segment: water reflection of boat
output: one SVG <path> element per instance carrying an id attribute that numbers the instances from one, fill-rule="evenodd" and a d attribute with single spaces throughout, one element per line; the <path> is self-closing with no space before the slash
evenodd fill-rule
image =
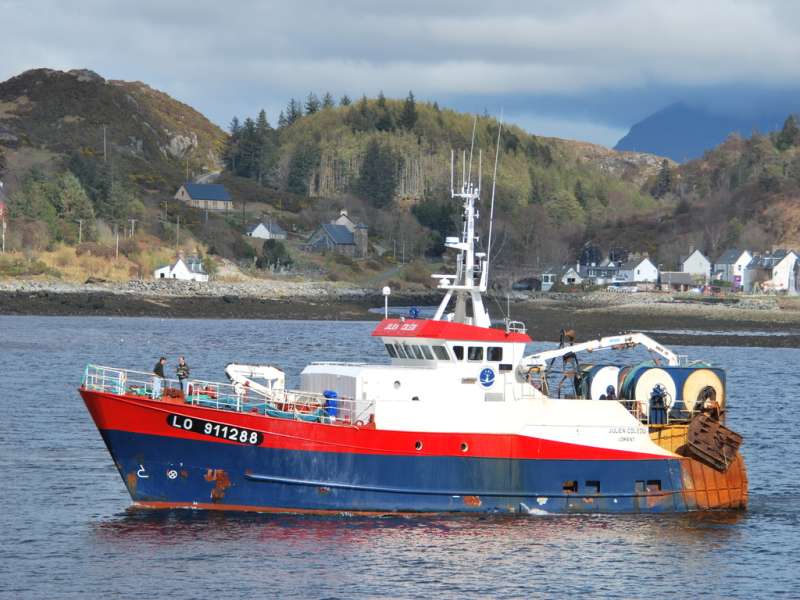
<path id="1" fill-rule="evenodd" d="M 507 320 L 502 328 L 493 328 L 482 298 L 487 289 L 491 248 L 480 252 L 476 225 L 480 188 L 465 179 L 452 196 L 464 208 L 461 236 L 446 238 L 446 247 L 458 251 L 456 274 L 435 275 L 445 296 L 430 318 L 384 318 L 373 331 L 390 357 L 390 364 L 315 362 L 303 369 L 299 390 L 286 389 L 283 371 L 270 365 L 227 365 L 228 383 L 190 381 L 186 394 L 175 384 L 154 387 L 148 374 L 90 364 L 79 390 L 136 505 L 157 508 L 173 507 L 302 513 L 487 512 L 534 514 L 560 512 L 675 512 L 746 507 L 748 479 L 738 448 L 742 438 L 724 426 L 726 396 L 724 372 L 704 363 L 690 363 L 643 334 L 625 334 L 579 343 L 566 331 L 559 348 L 526 355 L 529 339 L 524 324 Z M 584 364 L 579 356 L 641 345 L 652 354 L 652 362 L 627 366 L 610 363 Z"/>

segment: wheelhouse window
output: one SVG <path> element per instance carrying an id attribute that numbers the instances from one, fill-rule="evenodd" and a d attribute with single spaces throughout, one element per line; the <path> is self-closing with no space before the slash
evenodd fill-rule
<path id="1" fill-rule="evenodd" d="M 396 350 L 393 344 L 386 343 L 385 346 L 386 349 L 391 358 L 398 358 L 398 355 Z"/>
<path id="2" fill-rule="evenodd" d="M 449 361 L 450 359 L 449 353 L 447 351 L 446 347 L 437 345 L 432 347 L 434 353 L 437 359 L 445 361 Z"/>
<path id="3" fill-rule="evenodd" d="M 398 343 L 395 347 L 398 355 L 398 358 L 407 358 L 406 352 L 405 351 L 402 345 Z"/>
<path id="4" fill-rule="evenodd" d="M 483 360 L 483 347 L 468 347 L 468 361 L 474 361 L 478 362 Z"/>
<path id="5" fill-rule="evenodd" d="M 430 349 L 427 345 L 421 345 L 420 348 L 422 352 L 425 359 L 430 360 L 434 360 L 434 357 Z"/>
<path id="6" fill-rule="evenodd" d="M 464 350 L 463 346 L 453 346 L 453 352 L 457 360 L 463 360 L 464 356 Z"/>
<path id="7" fill-rule="evenodd" d="M 419 346 L 417 345 L 410 345 L 411 351 L 412 351 L 415 358 L 421 360 L 423 359 L 423 356 Z M 407 353 L 408 355 L 408 350 Z"/>
<path id="8" fill-rule="evenodd" d="M 501 362 L 503 359 L 503 347 L 487 347 L 487 360 L 491 362 Z"/>

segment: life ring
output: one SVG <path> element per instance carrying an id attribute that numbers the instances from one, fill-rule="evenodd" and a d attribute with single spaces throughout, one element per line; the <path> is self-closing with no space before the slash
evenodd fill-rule
<path id="1" fill-rule="evenodd" d="M 358 427 L 362 427 L 365 425 L 363 421 L 364 420 L 358 420 L 355 422 L 355 426 Z"/>

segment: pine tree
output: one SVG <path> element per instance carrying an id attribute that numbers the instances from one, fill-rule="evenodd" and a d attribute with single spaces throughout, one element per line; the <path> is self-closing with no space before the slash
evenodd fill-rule
<path id="1" fill-rule="evenodd" d="M 405 101 L 403 107 L 399 120 L 399 126 L 410 131 L 415 126 L 418 116 L 415 104 L 415 99 L 413 94 L 410 90 L 408 96 Z"/>
<path id="2" fill-rule="evenodd" d="M 800 142 L 800 131 L 795 115 L 789 115 L 785 121 L 782 130 L 777 136 L 775 145 L 779 150 L 783 151 Z"/>
<path id="3" fill-rule="evenodd" d="M 302 141 L 296 147 L 289 161 L 287 180 L 287 187 L 288 191 L 301 195 L 307 195 L 309 191 L 309 184 L 311 175 L 314 169 L 318 167 L 320 158 L 320 150 L 318 144 L 308 141 Z"/>
<path id="4" fill-rule="evenodd" d="M 238 117 L 234 116 L 229 126 L 229 129 L 231 136 L 236 136 L 240 129 L 240 123 Z"/>
<path id="5" fill-rule="evenodd" d="M 356 187 L 359 195 L 377 208 L 384 208 L 392 204 L 398 179 L 398 159 L 390 148 L 373 139 L 368 143 Z"/>
<path id="6" fill-rule="evenodd" d="M 289 102 L 286 112 L 286 117 L 287 125 L 291 125 L 303 116 L 303 110 L 300 102 L 292 98 Z"/>
<path id="7" fill-rule="evenodd" d="M 348 106 L 351 104 L 351 100 L 349 96 L 346 94 L 340 98 L 339 105 L 342 106 Z"/>
<path id="8" fill-rule="evenodd" d="M 381 131 L 392 131 L 395 127 L 394 120 L 387 104 L 386 99 L 382 91 L 380 90 L 377 101 L 377 118 L 375 122 L 375 128 Z"/>
<path id="9" fill-rule="evenodd" d="M 265 111 L 262 109 L 259 114 L 257 119 L 255 132 L 257 144 L 257 151 L 254 166 L 254 173 L 251 173 L 261 185 L 265 185 L 272 180 L 278 159 L 278 151 L 277 136 L 267 120 Z"/>
<path id="10" fill-rule="evenodd" d="M 672 190 L 672 173 L 668 162 L 665 158 L 662 162 L 661 168 L 657 176 L 656 181 L 651 191 L 654 198 L 661 198 Z"/>
<path id="11" fill-rule="evenodd" d="M 322 101 L 322 108 L 325 109 L 334 107 L 335 103 L 333 97 L 329 92 L 325 92 Z"/>
<path id="12" fill-rule="evenodd" d="M 88 220 L 94 220 L 94 212 L 89 198 L 77 177 L 70 172 L 66 172 L 60 178 L 58 182 L 58 208 L 60 217 L 69 220 L 81 219 Z"/>
<path id="13" fill-rule="evenodd" d="M 289 123 L 282 109 L 279 114 L 278 121 L 278 127 L 282 129 L 282 128 L 287 127 Z"/>
<path id="14" fill-rule="evenodd" d="M 256 131 L 259 138 L 263 138 L 272 128 L 269 123 L 267 119 L 265 110 L 261 109 L 259 112 L 256 123 Z"/>
<path id="15" fill-rule="evenodd" d="M 308 115 L 316 113 L 320 110 L 320 101 L 316 94 L 312 92 L 310 92 L 307 97 L 305 104 L 305 111 Z"/>

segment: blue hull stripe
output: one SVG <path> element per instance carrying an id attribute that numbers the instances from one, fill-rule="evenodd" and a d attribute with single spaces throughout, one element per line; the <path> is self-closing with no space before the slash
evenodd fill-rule
<path id="1" fill-rule="evenodd" d="M 360 512 L 529 512 L 528 506 L 547 512 L 682 512 L 693 509 L 683 500 L 680 459 L 630 460 L 564 460 L 498 459 L 440 456 L 407 456 L 313 452 L 227 444 L 109 430 L 101 432 L 134 501 L 192 506 L 210 503 L 278 510 Z M 659 492 L 643 493 L 643 485 L 658 483 Z M 577 493 L 565 493 L 565 482 L 576 482 Z"/>

